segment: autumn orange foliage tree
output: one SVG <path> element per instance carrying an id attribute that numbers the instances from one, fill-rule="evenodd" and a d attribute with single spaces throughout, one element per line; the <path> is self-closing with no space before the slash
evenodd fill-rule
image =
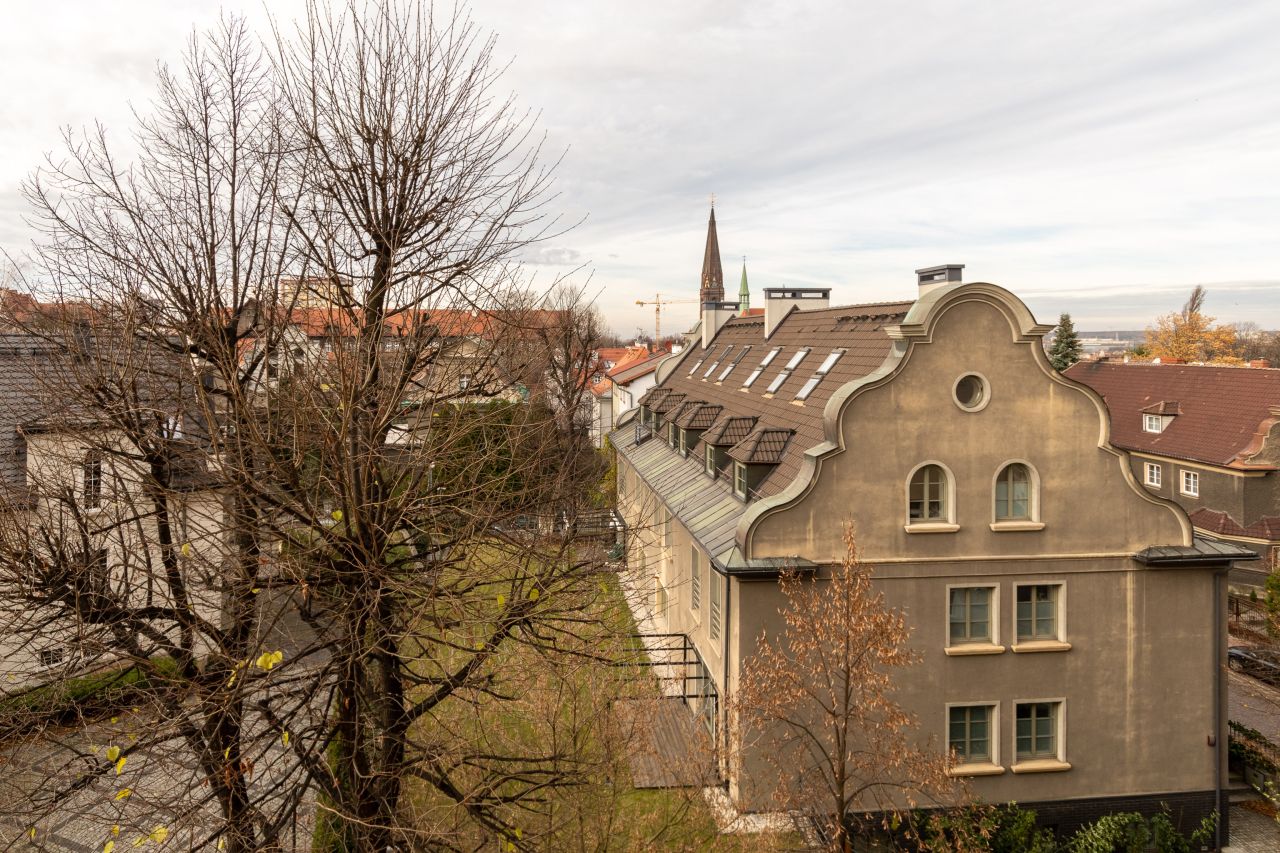
<path id="1" fill-rule="evenodd" d="M 1146 328 L 1146 349 L 1149 355 L 1164 360 L 1174 359 L 1185 362 L 1240 363 L 1236 330 L 1232 326 L 1214 325 L 1215 318 L 1204 315 L 1202 308 L 1207 293 L 1203 286 L 1197 285 L 1181 311 L 1163 315 L 1157 319 L 1156 328 Z"/>
<path id="2" fill-rule="evenodd" d="M 762 636 L 756 655 L 747 662 L 736 702 L 739 747 L 764 756 L 775 772 L 769 781 L 779 807 L 808 816 L 819 825 L 833 850 L 848 851 L 861 828 L 902 829 L 914 808 L 964 798 L 948 771 L 948 757 L 918 741 L 915 718 L 894 701 L 894 680 L 920 657 L 906 646 L 910 634 L 902 612 L 886 606 L 883 594 L 873 589 L 871 568 L 860 562 L 853 525 L 846 523 L 843 534 L 846 553 L 839 566 L 819 576 L 785 572 L 778 582 L 787 601 L 784 633 L 779 637 Z"/>

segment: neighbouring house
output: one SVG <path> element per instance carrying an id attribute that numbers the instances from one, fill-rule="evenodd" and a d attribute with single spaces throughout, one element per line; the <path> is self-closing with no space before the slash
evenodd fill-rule
<path id="1" fill-rule="evenodd" d="M 639 360 L 618 365 L 608 377 L 612 385 L 611 393 L 612 419 L 615 424 L 626 413 L 634 409 L 640 397 L 653 387 L 656 381 L 656 372 L 661 364 L 675 356 L 671 351 L 660 350 Z"/>
<path id="2" fill-rule="evenodd" d="M 619 394 L 630 397 L 633 392 L 630 387 L 632 382 L 644 376 L 650 376 L 662 358 L 655 358 L 647 369 L 631 370 L 640 367 L 650 360 L 651 355 L 646 345 L 639 344 L 622 349 L 620 354 L 602 348 L 600 361 L 604 371 L 590 386 L 590 435 L 594 447 L 602 447 L 605 436 L 612 430 L 615 418 L 620 413 L 615 405 L 615 399 Z M 615 382 L 614 376 L 627 377 Z M 613 357 L 605 359 L 606 353 Z"/>
<path id="3" fill-rule="evenodd" d="M 1133 477 L 1149 492 L 1182 505 L 1200 535 L 1246 547 L 1263 559 L 1233 572 L 1233 582 L 1260 585 L 1280 561 L 1280 370 L 1254 367 L 1232 367 L 1180 364 L 1146 364 L 1097 361 L 1076 363 L 1065 375 L 1090 387 L 1103 397 L 1109 411 L 1112 444 L 1127 451 Z"/>
<path id="4" fill-rule="evenodd" d="M 660 630 L 686 639 L 696 660 L 685 674 L 702 692 L 691 704 L 712 733 L 730 795 L 741 809 L 769 809 L 765 758 L 747 746 L 731 762 L 725 710 L 762 633 L 781 631 L 778 573 L 786 566 L 821 577 L 843 557 L 842 522 L 854 522 L 862 552 L 889 604 L 906 612 L 921 663 L 903 672 L 896 699 L 919 720 L 919 738 L 950 750 L 975 795 L 988 802 L 1016 801 L 1036 809 L 1042 822 L 1066 831 L 1108 812 L 1167 808 L 1188 828 L 1219 806 L 1226 771 L 1225 634 L 1226 571 L 1246 549 L 1198 537 L 1182 508 L 1140 486 L 1125 454 L 1110 443 L 1107 411 L 1099 395 L 1053 370 L 1041 343 L 1048 330 L 1013 293 L 990 283 L 962 283 L 959 265 L 920 269 L 914 299 L 834 307 L 825 288 L 766 288 L 760 316 L 742 316 L 737 303 L 707 299 L 686 351 L 659 366 L 655 384 L 610 434 L 618 456 L 618 492 L 629 565 L 648 579 Z M 717 290 L 704 264 L 703 291 Z"/>
<path id="5" fill-rule="evenodd" d="M 5 405 L 0 408 L 0 472 L 4 492 L 0 521 L 6 564 L 3 583 L 35 581 L 29 589 L 11 590 L 0 606 L 0 693 L 21 690 L 113 661 L 114 640 L 109 620 L 101 618 L 112 597 L 128 589 L 138 596 L 127 604 L 160 614 L 169 606 L 164 576 L 166 560 L 157 542 L 155 500 L 164 500 L 176 540 L 169 557 L 190 574 L 187 587 L 191 612 L 216 621 L 222 594 L 213 584 L 200 582 L 219 561 L 222 505 L 206 474 L 208 433 L 197 414 L 184 416 L 178 394 L 152 375 L 135 375 L 140 402 L 154 417 L 158 438 L 165 448 L 166 497 L 158 499 L 147 486 L 150 470 L 138 446 L 96 413 L 79 409 L 63 393 L 91 357 L 29 332 L 13 330 L 0 334 L 0 389 Z M 142 635 L 177 635 L 177 623 L 157 614 Z"/>

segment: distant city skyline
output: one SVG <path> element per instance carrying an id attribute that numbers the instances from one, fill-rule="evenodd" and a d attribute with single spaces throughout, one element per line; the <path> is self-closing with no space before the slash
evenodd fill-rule
<path id="1" fill-rule="evenodd" d="M 1272 2 L 1197 3 L 1177 0 L 1041 5 L 1002 0 L 975 7 L 933 3 L 739 2 L 522 4 L 511 0 L 475 0 L 474 19 L 498 33 L 497 57 L 511 63 L 500 85 L 541 116 L 548 154 L 564 153 L 552 208 L 578 227 L 530 252 L 528 269 L 539 285 L 576 268 L 618 334 L 652 331 L 652 309 L 633 304 L 658 292 L 672 298 L 697 297 L 709 194 L 715 193 L 726 285 L 733 290 L 745 254 L 753 293 L 784 284 L 830 286 L 836 303 L 904 299 L 914 293 L 914 268 L 949 262 L 966 263 L 966 279 L 992 281 L 1016 291 L 1046 323 L 1068 310 L 1082 329 L 1139 329 L 1183 303 L 1194 284 L 1207 286 L 1209 315 L 1280 328 L 1277 237 L 1280 233 L 1280 55 L 1274 49 L 1280 6 Z M 157 61 L 175 63 L 191 28 L 214 24 L 219 8 L 200 0 L 136 0 L 126 5 L 65 1 L 53 15 L 47 3 L 8 2 L 0 79 L 8 106 L 0 121 L 0 249 L 20 253 L 31 239 L 17 185 L 59 142 L 59 127 L 102 121 L 114 141 L 127 145 L 131 104 L 145 110 Z M 267 13 L 257 0 L 226 0 L 221 7 L 264 27 Z M 697 307 L 677 304 L 664 314 L 664 328 L 689 328 Z M 273 0 L 269 10 L 282 22 L 298 14 L 300 0 Z"/>

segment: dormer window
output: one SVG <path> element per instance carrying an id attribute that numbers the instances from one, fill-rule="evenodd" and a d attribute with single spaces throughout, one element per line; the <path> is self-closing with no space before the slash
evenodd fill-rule
<path id="1" fill-rule="evenodd" d="M 689 451 L 688 442 L 688 431 L 682 428 L 679 431 L 679 451 L 682 456 L 687 456 Z"/>
<path id="2" fill-rule="evenodd" d="M 1165 425 L 1163 416 L 1152 414 L 1144 414 L 1143 428 L 1145 432 L 1154 433 L 1161 433 Z"/>
<path id="3" fill-rule="evenodd" d="M 1170 424 L 1175 416 L 1181 413 L 1179 403 L 1175 401 L 1162 401 L 1142 410 L 1143 424 L 1143 431 L 1147 433 L 1162 433 Z"/>
<path id="4" fill-rule="evenodd" d="M 746 500 L 748 495 L 747 473 L 746 465 L 740 462 L 734 462 L 734 493 L 741 499 Z"/>

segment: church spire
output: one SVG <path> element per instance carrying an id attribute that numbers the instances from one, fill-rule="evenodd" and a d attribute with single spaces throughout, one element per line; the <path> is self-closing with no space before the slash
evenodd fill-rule
<path id="1" fill-rule="evenodd" d="M 749 309 L 749 291 L 745 259 L 744 255 L 743 260 L 741 279 L 738 296 L 739 310 L 741 316 L 746 316 Z"/>
<path id="2" fill-rule="evenodd" d="M 703 267 L 701 276 L 700 297 L 700 303 L 724 301 L 723 273 L 716 228 L 713 199 L 711 205 Z"/>

